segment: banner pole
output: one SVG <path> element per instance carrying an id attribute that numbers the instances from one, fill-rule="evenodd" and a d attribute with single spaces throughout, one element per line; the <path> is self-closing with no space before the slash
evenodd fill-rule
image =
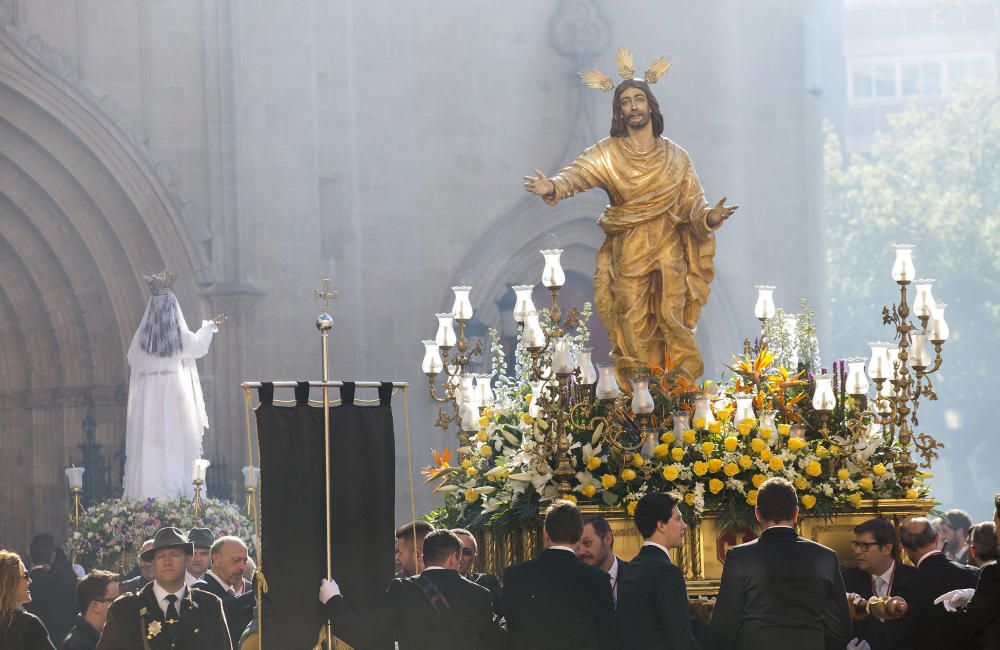
<path id="1" fill-rule="evenodd" d="M 332 573 L 332 549 L 331 478 L 330 455 L 331 443 L 330 438 L 329 387 L 328 383 L 330 379 L 329 372 L 328 335 L 333 326 L 332 318 L 328 312 L 329 300 L 336 299 L 336 292 L 330 292 L 331 279 L 322 279 L 323 291 L 313 290 L 313 298 L 323 300 L 323 310 L 316 320 L 316 325 L 321 334 L 323 395 L 323 411 L 325 452 L 324 456 L 325 467 L 326 559 L 326 576 L 328 580 L 333 578 Z M 331 622 L 327 619 L 324 627 L 327 643 L 326 647 L 332 649 L 334 645 L 334 640 Z"/>

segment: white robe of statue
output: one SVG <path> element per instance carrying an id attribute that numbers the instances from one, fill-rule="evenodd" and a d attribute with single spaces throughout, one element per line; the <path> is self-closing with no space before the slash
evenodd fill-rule
<path id="1" fill-rule="evenodd" d="M 131 499 L 193 497 L 192 472 L 193 461 L 201 457 L 203 431 L 209 426 L 195 359 L 206 355 L 218 326 L 212 321 L 203 321 L 200 329 L 193 333 L 188 329 L 176 297 L 171 293 L 151 296 L 141 323 L 130 345 L 127 356 L 131 371 L 127 409 L 126 458 L 124 477 L 124 497 Z"/>

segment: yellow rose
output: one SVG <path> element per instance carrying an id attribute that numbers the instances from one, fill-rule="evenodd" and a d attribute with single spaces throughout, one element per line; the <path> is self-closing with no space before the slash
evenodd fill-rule
<path id="1" fill-rule="evenodd" d="M 692 429 L 688 429 L 683 432 L 683 441 L 687 444 L 694 444 L 696 440 L 696 432 Z"/>
<path id="2" fill-rule="evenodd" d="M 797 476 L 794 482 L 794 487 L 798 490 L 805 490 L 808 486 L 808 481 L 805 477 L 801 476 Z"/>
<path id="3" fill-rule="evenodd" d="M 758 493 L 757 490 L 752 490 L 747 493 L 746 502 L 748 505 L 755 506 L 757 502 L 757 497 Z"/>
<path id="4" fill-rule="evenodd" d="M 855 492 L 847 497 L 847 501 L 855 508 L 859 508 L 861 503 L 862 497 L 861 492 Z"/>
<path id="5" fill-rule="evenodd" d="M 736 463 L 730 462 L 725 465 L 724 470 L 725 474 L 730 477 L 734 476 L 739 473 L 740 467 Z"/>
<path id="6" fill-rule="evenodd" d="M 695 429 L 704 430 L 706 427 L 706 418 L 701 417 L 694 419 L 693 426 Z"/>
<path id="7" fill-rule="evenodd" d="M 693 507 L 695 503 L 695 499 L 693 493 L 688 493 L 684 495 L 684 500 L 687 505 Z"/>
<path id="8" fill-rule="evenodd" d="M 493 449 L 488 445 L 482 445 L 479 450 L 480 454 L 485 457 L 491 457 L 493 454 Z"/>
<path id="9" fill-rule="evenodd" d="M 486 442 L 489 438 L 489 437 L 488 433 L 484 430 L 480 430 L 476 436 L 479 442 Z"/>
<path id="10" fill-rule="evenodd" d="M 481 409 L 481 422 L 483 418 L 488 422 L 492 417 L 492 412 L 489 407 Z"/>
<path id="11" fill-rule="evenodd" d="M 820 463 L 816 461 L 811 461 L 807 466 L 805 471 L 809 476 L 816 477 L 820 476 L 822 472 L 822 468 Z"/>
<path id="12" fill-rule="evenodd" d="M 597 490 L 596 486 L 592 484 L 588 483 L 581 487 L 581 493 L 587 498 L 592 498 L 596 494 Z"/>
<path id="13" fill-rule="evenodd" d="M 750 468 L 752 464 L 752 458 L 748 455 L 744 454 L 740 456 L 738 461 L 740 466 L 744 469 Z"/>
<path id="14" fill-rule="evenodd" d="M 725 485 L 723 481 L 714 478 L 709 481 L 709 489 L 712 494 L 717 494 L 724 489 Z"/>
<path id="15" fill-rule="evenodd" d="M 916 499 L 920 496 L 917 490 L 913 488 L 908 488 L 905 493 L 905 499 Z"/>
<path id="16" fill-rule="evenodd" d="M 783 469 L 783 460 L 778 456 L 774 456 L 769 460 L 769 465 L 772 470 L 773 471 L 777 472 Z"/>
<path id="17" fill-rule="evenodd" d="M 576 496 L 572 494 L 567 494 L 565 495 L 560 497 L 560 501 L 561 500 L 569 501 L 575 504 L 578 502 Z"/>
<path id="18" fill-rule="evenodd" d="M 722 427 L 722 422 L 718 420 L 708 424 L 708 432 L 715 434 L 721 433 Z"/>
<path id="19" fill-rule="evenodd" d="M 805 447 L 805 440 L 798 438 L 789 438 L 787 444 L 788 449 L 792 451 L 798 451 Z"/>
<path id="20" fill-rule="evenodd" d="M 471 467 L 473 463 L 472 462 L 471 460 L 466 458 L 462 460 L 460 464 L 462 468 L 467 468 Z"/>
<path id="21" fill-rule="evenodd" d="M 816 497 L 810 494 L 806 494 L 801 497 L 801 502 L 805 509 L 811 509 L 815 506 L 816 502 Z"/>
<path id="22" fill-rule="evenodd" d="M 723 461 L 717 458 L 713 458 L 708 461 L 708 468 L 710 473 L 715 473 L 721 470 L 723 466 Z"/>
<path id="23" fill-rule="evenodd" d="M 632 458 L 632 464 L 638 467 L 642 467 L 645 462 L 644 458 L 639 454 L 634 454 Z"/>
<path id="24" fill-rule="evenodd" d="M 739 432 L 741 436 L 745 437 L 749 435 L 754 426 L 741 423 L 737 427 Z"/>
<path id="25" fill-rule="evenodd" d="M 662 474 L 663 478 L 668 481 L 672 482 L 678 478 L 679 472 L 676 466 L 672 465 L 669 465 L 663 468 Z"/>
<path id="26" fill-rule="evenodd" d="M 614 475 L 605 473 L 601 479 L 603 485 L 605 489 L 611 489 L 617 483 L 617 479 Z"/>
<path id="27" fill-rule="evenodd" d="M 468 503 L 472 503 L 479 499 L 479 493 L 474 490 L 475 489 L 470 488 L 465 491 L 465 499 Z"/>
<path id="28" fill-rule="evenodd" d="M 751 440 L 751 449 L 755 452 L 759 453 L 767 446 L 766 442 L 760 438 L 755 438 Z"/>
<path id="29" fill-rule="evenodd" d="M 668 456 L 670 452 L 669 446 L 666 443 L 662 443 L 655 446 L 653 450 L 654 456 L 662 458 Z"/>
<path id="30" fill-rule="evenodd" d="M 836 445 L 831 445 L 829 448 L 829 453 L 832 455 L 838 455 L 842 452 L 841 451 L 840 447 Z"/>
<path id="31" fill-rule="evenodd" d="M 626 508 L 627 513 L 631 516 L 633 516 L 637 505 L 637 501 L 630 501 Z"/>
<path id="32" fill-rule="evenodd" d="M 882 476 L 886 473 L 886 469 L 884 464 L 880 463 L 873 466 L 872 469 L 873 473 L 877 476 Z"/>
<path id="33" fill-rule="evenodd" d="M 740 423 L 740 424 L 748 426 L 752 428 L 756 426 L 756 422 L 755 418 L 750 417 L 748 418 L 744 418 Z"/>
<path id="34" fill-rule="evenodd" d="M 764 439 L 769 439 L 773 433 L 773 429 L 769 427 L 761 427 L 758 432 L 759 436 Z"/>
<path id="35" fill-rule="evenodd" d="M 703 476 L 707 473 L 708 469 L 708 464 L 702 461 L 696 461 L 693 463 L 692 470 L 696 476 Z"/>
<path id="36" fill-rule="evenodd" d="M 596 456 L 592 456 L 587 462 L 587 469 L 592 471 L 598 468 L 602 463 L 601 459 Z"/>
<path id="37" fill-rule="evenodd" d="M 769 448 L 764 448 L 759 455 L 761 459 L 765 461 L 769 461 L 772 457 L 772 453 Z"/>
<path id="38" fill-rule="evenodd" d="M 534 419 L 528 414 L 526 413 L 522 413 L 521 415 L 521 419 L 522 423 L 529 425 L 531 425 L 534 423 Z"/>
<path id="39" fill-rule="evenodd" d="M 848 480 L 849 476 L 849 470 L 845 468 L 842 468 L 837 471 L 837 478 L 842 481 Z"/>
<path id="40" fill-rule="evenodd" d="M 738 439 L 734 437 L 730 436 L 724 439 L 724 446 L 727 452 L 734 452 L 738 445 Z"/>
<path id="41" fill-rule="evenodd" d="M 728 420 L 731 415 L 733 411 L 732 407 L 727 407 L 717 411 L 717 416 L 722 420 Z"/>
<path id="42" fill-rule="evenodd" d="M 859 486 L 863 489 L 867 491 L 873 491 L 873 479 L 869 477 L 864 477 L 858 481 Z"/>
<path id="43" fill-rule="evenodd" d="M 621 472 L 621 479 L 626 482 L 630 481 L 635 480 L 636 476 L 636 472 L 631 469 L 626 469 Z"/>
<path id="44" fill-rule="evenodd" d="M 671 431 L 667 431 L 660 435 L 660 441 L 664 444 L 669 445 L 673 443 L 675 439 Z"/>
<path id="45" fill-rule="evenodd" d="M 702 451 L 705 455 L 710 456 L 714 451 L 715 447 L 714 443 L 709 441 L 705 441 L 701 446 Z"/>
<path id="46" fill-rule="evenodd" d="M 478 471 L 475 467 L 468 467 L 466 471 L 468 476 L 473 476 L 477 475 Z"/>
<path id="47" fill-rule="evenodd" d="M 479 419 L 479 423 L 481 428 L 484 429 L 489 425 L 490 419 L 488 416 L 484 416 Z"/>
<path id="48" fill-rule="evenodd" d="M 778 434 L 786 437 L 790 435 L 791 425 L 786 423 L 782 423 L 777 426 Z"/>
<path id="49" fill-rule="evenodd" d="M 684 456 L 684 449 L 680 447 L 674 447 L 671 451 L 671 459 L 676 462 L 678 462 L 682 460 Z"/>
<path id="50" fill-rule="evenodd" d="M 763 474 L 754 474 L 751 480 L 755 488 L 759 488 L 761 484 L 765 481 L 767 477 Z"/>
<path id="51" fill-rule="evenodd" d="M 822 444 L 818 444 L 816 448 L 816 455 L 820 458 L 825 458 L 829 456 L 829 452 Z"/>

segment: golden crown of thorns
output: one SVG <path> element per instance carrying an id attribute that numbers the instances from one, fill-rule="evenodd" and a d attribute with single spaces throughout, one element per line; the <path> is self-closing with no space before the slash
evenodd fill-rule
<path id="1" fill-rule="evenodd" d="M 607 92 L 611 91 L 616 87 L 612 78 L 596 70 L 589 70 L 578 73 L 582 80 L 587 86 Z M 648 84 L 654 84 L 662 77 L 667 74 L 671 64 L 667 58 L 659 57 L 652 62 L 644 74 L 643 80 Z M 616 52 L 615 58 L 619 74 L 624 80 L 632 79 L 634 74 L 633 57 L 629 51 L 620 47 Z"/>

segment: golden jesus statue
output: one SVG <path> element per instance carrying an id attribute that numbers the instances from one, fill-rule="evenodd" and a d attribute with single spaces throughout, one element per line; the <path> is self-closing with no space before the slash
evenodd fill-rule
<path id="1" fill-rule="evenodd" d="M 725 197 L 710 208 L 688 152 L 662 135 L 664 124 L 662 113 L 650 87 L 670 67 L 666 59 L 656 59 L 643 80 L 632 78 L 631 54 L 619 49 L 618 62 L 623 81 L 614 90 L 610 135 L 584 151 L 576 160 L 549 179 L 539 170 L 523 179 L 527 191 L 541 196 L 549 206 L 591 188 L 602 188 L 611 201 L 597 221 L 607 236 L 596 257 L 594 284 L 596 311 L 608 330 L 617 369 L 626 374 L 646 371 L 647 366 L 676 367 L 680 375 L 693 381 L 702 375 L 705 366 L 695 340 L 695 329 L 714 277 L 715 232 L 739 206 L 725 206 Z M 611 79 L 593 71 L 581 74 L 588 85 L 610 91 L 614 87 Z"/>

